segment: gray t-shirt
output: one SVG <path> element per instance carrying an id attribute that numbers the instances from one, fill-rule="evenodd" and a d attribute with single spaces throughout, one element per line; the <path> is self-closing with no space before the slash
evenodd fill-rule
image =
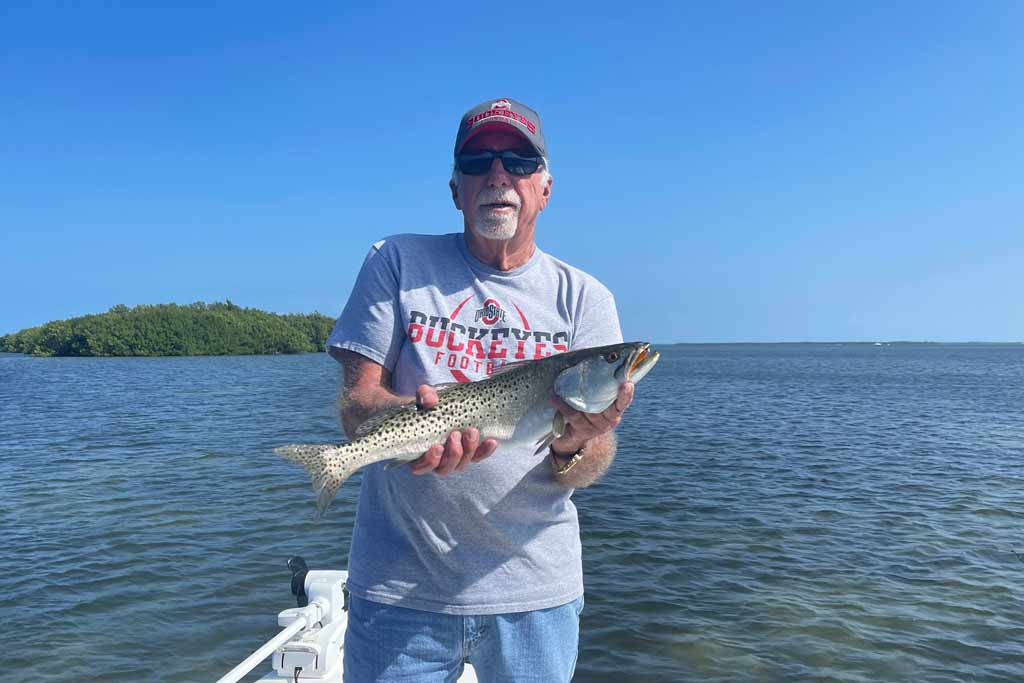
<path id="1" fill-rule="evenodd" d="M 383 462 L 364 469 L 349 560 L 349 588 L 357 597 L 417 609 L 455 614 L 486 614 L 527 611 L 561 605 L 583 595 L 578 519 L 570 490 L 556 484 L 546 454 L 508 445 L 466 471 L 445 476 L 412 474 L 407 466 L 385 470 Z M 573 349 L 617 343 L 622 340 L 614 298 L 598 280 L 537 249 L 527 264 L 505 273 L 475 259 L 459 233 L 444 235 L 399 235 L 374 243 L 327 344 L 362 354 L 392 371 L 393 391 L 412 397 L 418 385 L 480 380 L 506 362 L 543 357 Z"/>

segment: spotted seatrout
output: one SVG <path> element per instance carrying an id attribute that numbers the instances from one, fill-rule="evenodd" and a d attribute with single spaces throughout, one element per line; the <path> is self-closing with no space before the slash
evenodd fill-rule
<path id="1" fill-rule="evenodd" d="M 542 359 L 512 363 L 499 368 L 489 377 L 480 381 L 438 387 L 439 403 L 431 410 L 421 410 L 413 402 L 376 414 L 360 426 L 351 442 L 340 445 L 290 445 L 277 448 L 275 452 L 287 460 L 303 465 L 312 476 L 317 499 L 317 517 L 322 515 L 345 479 L 361 468 L 376 462 L 390 460 L 401 463 L 418 459 L 432 444 L 443 443 L 450 431 L 478 427 L 481 439 L 492 438 L 505 443 L 529 443 L 540 452 L 564 431 L 564 419 L 549 402 L 553 392 L 576 410 L 593 413 L 604 411 L 615 400 L 620 385 L 626 381 L 637 382 L 647 374 L 660 357 L 646 342 L 631 342 L 568 352 Z"/>

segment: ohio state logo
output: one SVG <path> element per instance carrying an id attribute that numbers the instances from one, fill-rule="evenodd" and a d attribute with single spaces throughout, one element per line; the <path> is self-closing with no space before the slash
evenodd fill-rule
<path id="1" fill-rule="evenodd" d="M 502 309 L 499 303 L 493 299 L 486 299 L 482 308 L 476 310 L 474 322 L 482 322 L 487 325 L 493 325 L 499 321 L 504 322 L 506 319 L 506 313 Z"/>
<path id="2" fill-rule="evenodd" d="M 536 134 L 537 128 L 536 124 L 521 114 L 512 111 L 510 101 L 506 99 L 499 99 L 492 104 L 490 108 L 466 119 L 465 124 L 465 128 L 470 129 L 474 127 L 478 124 L 491 118 L 498 117 L 509 119 L 526 127 L 530 134 Z"/>
<path id="3" fill-rule="evenodd" d="M 469 293 L 448 316 L 414 310 L 410 310 L 407 331 L 408 339 L 428 363 L 432 355 L 433 365 L 440 368 L 446 367 L 457 382 L 470 382 L 472 377 L 489 376 L 506 363 L 532 359 L 539 359 L 568 351 L 569 331 L 549 331 L 533 329 L 522 310 L 514 302 L 510 302 L 512 310 L 507 316 L 511 320 L 518 318 L 518 323 L 494 325 L 498 321 L 506 321 L 506 313 L 496 299 L 486 299 L 476 313 L 476 323 L 463 318 L 467 324 L 457 323 L 460 313 L 475 295 Z"/>

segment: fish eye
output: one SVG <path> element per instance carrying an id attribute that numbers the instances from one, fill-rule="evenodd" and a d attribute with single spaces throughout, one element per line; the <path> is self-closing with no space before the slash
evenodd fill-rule
<path id="1" fill-rule="evenodd" d="M 619 352 L 613 351 L 608 353 L 605 357 L 607 362 L 612 363 L 618 360 L 620 356 Z"/>

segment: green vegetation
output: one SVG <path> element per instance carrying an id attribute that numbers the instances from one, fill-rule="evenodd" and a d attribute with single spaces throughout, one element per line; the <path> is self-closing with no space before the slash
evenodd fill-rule
<path id="1" fill-rule="evenodd" d="M 334 320 L 318 313 L 281 315 L 238 306 L 228 301 L 221 303 L 141 305 L 131 308 L 121 305 L 114 306 L 106 313 L 55 321 L 0 337 L 0 351 L 45 356 L 155 356 L 277 354 L 323 351 Z"/>

